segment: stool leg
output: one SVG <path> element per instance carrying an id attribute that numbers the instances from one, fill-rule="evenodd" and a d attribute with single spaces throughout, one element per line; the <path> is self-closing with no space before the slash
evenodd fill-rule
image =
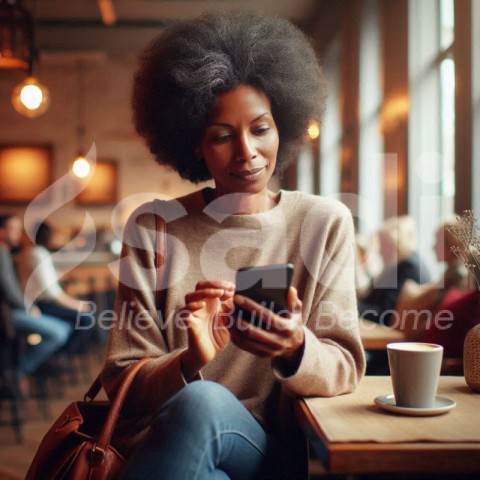
<path id="1" fill-rule="evenodd" d="M 21 418 L 19 404 L 19 397 L 12 399 L 11 406 L 12 425 L 15 433 L 16 444 L 23 444 L 23 419 Z"/>

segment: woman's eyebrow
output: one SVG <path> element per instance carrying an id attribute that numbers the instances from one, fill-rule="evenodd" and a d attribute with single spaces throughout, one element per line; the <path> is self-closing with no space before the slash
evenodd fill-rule
<path id="1" fill-rule="evenodd" d="M 231 128 L 233 128 L 233 125 L 227 123 L 219 122 L 213 122 L 206 125 L 207 128 L 213 126 L 221 126 Z M 250 124 L 254 123 L 259 120 L 266 115 L 272 115 L 268 112 L 264 112 L 250 122 Z"/>

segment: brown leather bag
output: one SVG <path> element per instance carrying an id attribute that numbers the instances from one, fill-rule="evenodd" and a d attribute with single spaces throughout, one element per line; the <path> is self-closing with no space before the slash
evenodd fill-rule
<path id="1" fill-rule="evenodd" d="M 110 480 L 118 477 L 125 463 L 125 458 L 109 443 L 119 415 L 130 386 L 141 367 L 151 359 L 145 358 L 138 361 L 128 369 L 112 403 L 108 401 L 93 401 L 101 389 L 100 374 L 96 379 L 86 394 L 83 401 L 78 401 L 70 404 L 46 434 L 41 443 L 26 476 L 26 480 Z"/>

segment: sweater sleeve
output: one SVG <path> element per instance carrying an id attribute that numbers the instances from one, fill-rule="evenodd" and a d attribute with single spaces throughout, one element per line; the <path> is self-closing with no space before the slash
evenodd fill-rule
<path id="1" fill-rule="evenodd" d="M 182 349 L 169 350 L 167 342 L 161 327 L 162 323 L 161 312 L 157 311 L 155 293 L 157 286 L 157 273 L 155 263 L 155 218 L 153 214 L 153 204 L 149 203 L 139 208 L 132 215 L 126 225 L 120 263 L 120 279 L 114 310 L 114 320 L 110 334 L 105 363 L 102 375 L 102 383 L 110 399 L 113 398 L 123 378 L 126 368 L 136 361 L 144 357 L 152 357 L 151 361 L 144 365 L 134 381 L 124 407 L 131 413 L 145 415 L 152 414 L 167 400 L 181 389 L 186 384 L 181 371 L 180 356 Z"/>
<path id="2" fill-rule="evenodd" d="M 8 303 L 13 309 L 25 309 L 25 303 L 23 294 L 20 288 L 14 268 L 12 259 L 10 254 L 1 249 L 0 250 L 0 287 L 1 295 L 6 303 Z"/>
<path id="3" fill-rule="evenodd" d="M 273 361 L 274 374 L 290 394 L 301 396 L 332 396 L 353 391 L 363 375 L 365 367 L 365 357 L 359 334 L 355 287 L 354 282 L 354 230 L 350 212 L 345 208 L 339 208 L 336 215 L 326 224 L 325 244 L 323 250 L 323 258 L 319 260 L 318 277 L 316 281 L 315 298 L 304 322 L 305 341 L 303 355 L 298 368 L 292 375 L 288 376 L 281 370 L 279 361 Z M 322 251 L 320 244 L 317 251 Z"/>

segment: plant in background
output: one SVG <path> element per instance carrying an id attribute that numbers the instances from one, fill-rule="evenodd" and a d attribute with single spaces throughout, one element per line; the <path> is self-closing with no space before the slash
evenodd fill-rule
<path id="1" fill-rule="evenodd" d="M 479 289 L 480 289 L 480 236 L 476 236 L 475 234 L 478 229 L 478 222 L 472 210 L 465 210 L 462 214 L 457 217 L 458 225 L 447 228 L 460 242 L 462 246 L 452 246 L 451 250 L 463 263 L 475 280 Z"/>
<path id="2" fill-rule="evenodd" d="M 463 358 L 463 363 L 465 380 L 472 391 L 480 392 L 480 236 L 474 235 L 478 229 L 478 222 L 471 210 L 465 210 L 463 214 L 457 217 L 458 225 L 449 228 L 449 231 L 459 239 L 461 246 L 455 246 L 451 248 L 452 252 L 462 261 L 475 280 L 478 288 L 477 297 L 477 307 L 472 308 L 470 314 L 474 317 L 476 324 L 467 333 L 464 341 Z"/>

